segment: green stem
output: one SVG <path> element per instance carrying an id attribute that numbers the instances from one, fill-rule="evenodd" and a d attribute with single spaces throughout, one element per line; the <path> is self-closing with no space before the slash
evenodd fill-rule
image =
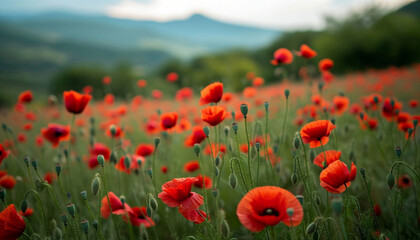
<path id="1" fill-rule="evenodd" d="M 373 220 L 375 230 L 379 230 L 379 232 L 381 232 L 380 225 L 374 210 L 374 205 L 369 189 L 365 175 L 364 171 L 362 174 L 364 180 L 364 184 L 368 195 L 371 207 L 372 216 L 374 221 Z"/>
<path id="2" fill-rule="evenodd" d="M 248 170 L 250 179 L 251 187 L 252 189 L 253 187 L 253 182 L 251 170 L 251 166 L 250 157 L 251 159 L 250 152 L 250 143 L 248 133 L 247 122 L 247 118 L 245 114 L 244 118 L 245 126 L 245 131 L 247 139 L 248 151 Z"/>
<path id="3" fill-rule="evenodd" d="M 260 164 L 260 158 L 259 154 L 260 156 L 259 147 L 257 150 L 257 175 L 256 182 L 256 186 L 259 186 L 259 180 Z"/>
<path id="4" fill-rule="evenodd" d="M 71 148 L 71 139 L 73 128 L 74 123 L 76 115 L 77 114 L 73 114 L 70 127 L 70 137 L 69 141 L 68 150 L 66 156 L 66 162 L 68 173 L 68 179 L 67 177 L 68 183 L 68 192 L 71 197 L 70 191 L 71 193 L 71 172 L 70 168 Z"/>
<path id="5" fill-rule="evenodd" d="M 243 170 L 239 159 L 235 157 L 234 156 L 231 160 L 231 170 L 233 173 L 233 166 L 232 164 L 234 160 L 236 160 L 238 165 L 239 165 L 240 174 L 246 190 L 248 192 L 249 190 L 246 183 L 243 173 Z"/>
<path id="6" fill-rule="evenodd" d="M 285 128 L 287 120 L 288 112 L 288 98 L 286 98 L 286 111 L 284 120 L 282 130 L 282 143 L 281 143 L 283 146 L 285 139 Z"/>
<path id="7" fill-rule="evenodd" d="M 106 195 L 109 206 L 112 212 L 112 209 L 109 198 L 107 189 L 106 185 L 105 174 L 105 170 L 103 165 L 102 168 L 102 175 L 101 177 L 104 184 L 105 195 Z M 115 229 L 117 234 L 117 238 L 120 239 L 120 238 L 117 225 L 116 223 L 114 214 L 111 214 L 111 215 Z"/>
<path id="8" fill-rule="evenodd" d="M 24 199 L 26 199 L 28 194 L 31 193 L 33 193 L 36 197 L 38 202 L 41 209 L 41 212 L 43 216 L 44 221 L 44 225 L 47 235 L 50 235 L 50 231 L 48 225 L 47 219 L 45 213 L 44 207 L 43 207 L 41 199 L 38 193 L 34 190 L 31 190 L 27 191 L 24 197 Z"/>
<path id="9" fill-rule="evenodd" d="M 208 207 L 207 190 L 206 192 L 205 182 L 205 178 L 203 173 L 203 169 L 204 165 L 202 160 L 201 159 L 199 154 L 197 154 L 197 160 L 199 163 L 199 167 L 200 173 L 202 177 L 202 185 L 204 193 L 205 213 L 206 211 L 207 215 L 207 218 L 209 218 L 210 212 Z"/>
<path id="10" fill-rule="evenodd" d="M 270 157 L 268 153 L 268 110 L 266 110 L 265 119 L 265 149 L 266 159 L 268 159 L 268 161 L 271 171 L 272 175 L 273 185 L 277 185 L 275 184 L 277 183 L 274 170 L 270 160 Z"/>

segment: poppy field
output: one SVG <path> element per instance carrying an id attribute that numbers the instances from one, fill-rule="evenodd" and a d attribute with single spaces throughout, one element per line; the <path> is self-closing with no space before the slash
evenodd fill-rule
<path id="1" fill-rule="evenodd" d="M 151 99 L 138 94 L 123 101 L 114 97 L 111 86 L 119 84 L 107 75 L 101 80 L 107 95 L 102 99 L 93 98 L 94 88 L 87 86 L 82 89 L 69 89 L 60 96 L 39 97 L 29 89 L 20 94 L 12 108 L 1 109 L 0 162 L 0 239 L 294 239 L 420 239 L 419 187 L 419 162 L 417 125 L 420 118 L 420 65 L 353 73 L 341 76 L 334 76 L 334 60 L 322 59 L 313 73 L 301 68 L 298 82 L 292 82 L 283 75 L 276 84 L 266 85 L 264 79 L 251 72 L 246 75 L 241 93 L 230 91 L 230 80 L 217 80 L 196 92 L 190 87 L 179 88 L 175 96 L 166 96 L 158 89 L 148 89 L 147 79 L 139 80 L 134 87 L 153 93 Z M 266 62 L 274 71 L 281 72 L 284 66 L 293 65 L 296 58 L 307 60 L 318 54 L 304 43 L 297 52 L 282 47 L 273 53 L 273 60 Z M 183 78 L 181 74 L 169 72 L 165 84 L 173 84 Z"/>

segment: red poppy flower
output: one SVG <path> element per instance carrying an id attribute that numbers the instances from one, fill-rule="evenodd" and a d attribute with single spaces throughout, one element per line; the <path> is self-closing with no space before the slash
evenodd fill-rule
<path id="1" fill-rule="evenodd" d="M 0 143 L 0 166 L 2 162 L 8 155 L 8 153 L 3 146 L 4 145 Z"/>
<path id="2" fill-rule="evenodd" d="M 18 99 L 18 103 L 28 103 L 32 101 L 33 97 L 33 95 L 31 91 L 30 90 L 26 90 L 28 91 L 25 91 L 19 94 Z"/>
<path id="3" fill-rule="evenodd" d="M 273 55 L 274 57 L 274 59 L 270 62 L 274 65 L 283 64 L 290 64 L 293 60 L 293 55 L 288 49 L 284 48 L 280 48 L 275 51 Z"/>
<path id="4" fill-rule="evenodd" d="M 412 182 L 410 176 L 406 174 L 402 175 L 401 175 L 398 180 L 398 187 L 401 188 L 407 188 L 412 186 Z"/>
<path id="5" fill-rule="evenodd" d="M 24 213 L 21 211 L 20 211 L 17 213 L 21 216 L 28 217 L 32 215 L 34 211 L 32 208 L 27 208 L 25 212 Z"/>
<path id="6" fill-rule="evenodd" d="M 264 79 L 261 77 L 255 77 L 257 78 L 253 79 L 252 84 L 254 87 L 258 87 L 264 84 Z"/>
<path id="7" fill-rule="evenodd" d="M 215 83 L 210 84 L 204 88 L 201 92 L 201 97 L 199 103 L 200 105 L 204 105 L 210 103 L 217 103 L 222 99 L 223 93 L 223 83 L 217 82 L 213 82 Z"/>
<path id="8" fill-rule="evenodd" d="M 203 203 L 203 197 L 195 192 L 191 192 L 191 187 L 194 182 L 198 181 L 198 179 L 194 177 L 190 177 L 186 178 L 176 178 L 162 185 L 162 192 L 158 196 L 162 201 L 170 207 L 179 207 L 186 210 L 194 210 L 199 208 Z"/>
<path id="9" fill-rule="evenodd" d="M 48 128 L 42 128 L 41 131 L 41 135 L 47 140 L 52 143 L 52 147 L 54 148 L 58 146 L 60 142 L 60 141 L 64 141 L 69 139 L 70 137 L 70 126 L 64 126 L 57 124 L 48 124 Z"/>
<path id="10" fill-rule="evenodd" d="M 212 179 L 209 177 L 204 175 L 204 186 L 207 190 L 208 189 L 212 188 Z M 195 177 L 198 178 L 198 181 L 194 182 L 194 186 L 199 188 L 203 188 L 203 178 L 201 174 Z"/>
<path id="11" fill-rule="evenodd" d="M 224 108 L 219 106 L 211 106 L 204 108 L 201 112 L 201 116 L 202 120 L 206 122 L 212 126 L 215 126 L 222 122 L 226 116 L 226 112 Z"/>
<path id="12" fill-rule="evenodd" d="M 339 160 L 333 162 L 326 168 L 321 172 L 320 177 L 320 185 L 324 188 L 329 192 L 334 193 L 342 193 L 351 185 L 351 181 L 355 179 L 357 171 L 356 166 L 352 163 L 350 172 L 346 164 Z"/>
<path id="13" fill-rule="evenodd" d="M 384 99 L 382 110 L 382 115 L 389 121 L 390 121 L 394 118 L 393 117 L 397 116 L 396 110 L 401 110 L 402 106 L 403 105 L 399 102 L 395 100 L 392 104 L 392 102 L 390 98 L 385 98 L 387 99 Z"/>
<path id="14" fill-rule="evenodd" d="M 65 106 L 68 112 L 75 114 L 79 114 L 82 113 L 92 97 L 91 95 L 85 94 L 80 94 L 72 90 L 70 91 L 64 91 L 63 97 Z"/>
<path id="15" fill-rule="evenodd" d="M 349 98 L 342 96 L 335 96 L 333 99 L 333 103 L 337 114 L 340 115 L 345 112 L 349 104 Z"/>
<path id="16" fill-rule="evenodd" d="M 155 223 L 147 214 L 146 207 L 133 207 L 128 210 L 128 212 L 130 223 L 134 226 L 139 226 L 143 225 L 147 228 L 155 225 Z M 127 219 L 125 215 L 123 215 L 123 218 L 126 222 L 127 220 Z"/>
<path id="17" fill-rule="evenodd" d="M 245 142 L 244 144 L 241 144 L 240 147 L 240 151 L 243 153 L 247 154 L 248 152 L 248 146 Z"/>
<path id="18" fill-rule="evenodd" d="M 189 130 L 191 128 L 191 124 L 187 119 L 183 118 L 182 118 L 177 126 L 176 130 L 177 132 L 181 132 Z"/>
<path id="19" fill-rule="evenodd" d="M 124 132 L 121 127 L 114 125 L 110 125 L 112 126 L 109 126 L 106 133 L 109 137 L 113 137 L 117 138 L 124 137 Z M 115 130 L 114 135 L 111 130 L 113 127 Z"/>
<path id="20" fill-rule="evenodd" d="M 381 208 L 379 204 L 375 204 L 374 207 L 374 211 L 376 216 L 381 216 L 382 212 Z"/>
<path id="21" fill-rule="evenodd" d="M 314 57 L 318 54 L 308 46 L 306 44 L 302 44 L 300 48 L 300 53 L 299 51 L 298 56 L 301 56 L 307 59 L 309 59 Z"/>
<path id="22" fill-rule="evenodd" d="M 93 91 L 93 87 L 89 85 L 88 85 L 86 86 L 82 89 L 82 91 L 83 93 L 88 94 L 92 93 Z"/>
<path id="23" fill-rule="evenodd" d="M 161 118 L 161 126 L 163 130 L 171 129 L 172 128 L 176 125 L 178 117 L 178 114 L 176 113 L 164 113 L 163 115 L 162 113 L 160 120 Z"/>
<path id="24" fill-rule="evenodd" d="M 226 102 L 230 102 L 233 98 L 234 97 L 233 93 L 227 92 L 228 93 L 224 93 L 222 99 L 222 100 Z"/>
<path id="25" fill-rule="evenodd" d="M 25 118 L 30 121 L 35 121 L 37 118 L 36 114 L 33 112 L 28 112 L 25 114 Z"/>
<path id="26" fill-rule="evenodd" d="M 322 59 L 319 63 L 319 67 L 320 71 L 328 71 L 332 68 L 334 64 L 332 60 L 330 59 Z"/>
<path id="27" fill-rule="evenodd" d="M 139 88 L 143 88 L 147 86 L 147 81 L 143 79 L 137 81 L 137 85 Z"/>
<path id="28" fill-rule="evenodd" d="M 24 129 L 22 130 L 28 131 L 32 130 L 33 126 L 33 124 L 32 123 L 29 123 L 25 124 L 22 128 Z"/>
<path id="29" fill-rule="evenodd" d="M 313 159 L 313 163 L 322 168 L 324 168 L 331 164 L 333 162 L 339 160 L 339 159 L 341 155 L 341 151 L 331 150 L 326 150 L 324 156 L 324 152 L 322 152 L 316 156 L 314 160 Z M 325 161 L 325 156 L 326 154 L 326 158 L 327 158 Z"/>
<path id="30" fill-rule="evenodd" d="M 176 92 L 175 99 L 178 101 L 183 101 L 191 99 L 193 96 L 193 92 L 192 88 L 187 87 L 183 87 L 185 88 L 180 89 Z"/>
<path id="31" fill-rule="evenodd" d="M 413 99 L 409 101 L 409 104 L 411 108 L 415 108 L 419 105 L 419 101 L 415 99 Z"/>
<path id="32" fill-rule="evenodd" d="M 0 178 L 1 178 L 6 175 L 7 175 L 7 171 L 5 170 L 1 170 L 0 168 Z"/>
<path id="33" fill-rule="evenodd" d="M 0 186 L 7 189 L 13 189 L 14 185 L 15 187 L 16 182 L 15 178 L 13 176 L 9 175 L 4 175 L 4 176 L 0 178 Z"/>
<path id="34" fill-rule="evenodd" d="M 273 226 L 282 222 L 288 226 L 297 226 L 301 223 L 303 216 L 303 208 L 295 196 L 287 190 L 274 186 L 264 186 L 262 187 L 258 187 L 251 190 L 242 198 L 238 205 L 236 212 L 240 222 L 249 230 L 253 232 L 258 232 L 262 230 L 267 226 Z"/>
<path id="35" fill-rule="evenodd" d="M 163 165 L 161 168 L 161 172 L 165 174 L 168 172 L 168 169 L 166 165 Z"/>
<path id="36" fill-rule="evenodd" d="M 205 138 L 206 140 L 206 136 L 205 134 L 202 127 L 200 126 L 195 126 L 192 131 L 192 134 L 187 137 L 184 143 L 185 143 L 185 146 L 189 146 L 190 147 L 194 146 L 194 144 L 198 143 L 198 144 L 202 142 Z"/>
<path id="37" fill-rule="evenodd" d="M 156 89 L 152 90 L 152 96 L 154 99 L 159 100 L 163 97 L 163 93 L 159 90 Z"/>
<path id="38" fill-rule="evenodd" d="M 194 161 L 190 161 L 184 164 L 184 170 L 187 172 L 193 172 L 197 170 L 198 168 L 199 170 L 199 162 L 196 160 L 192 160 Z"/>
<path id="39" fill-rule="evenodd" d="M 213 158 L 215 158 L 219 152 L 219 151 L 223 153 L 226 153 L 226 145 L 224 144 L 220 144 L 219 147 L 218 152 L 216 149 L 216 145 L 212 143 L 210 149 L 210 145 L 207 145 L 205 149 L 204 148 L 204 153 L 207 155 L 211 155 L 211 154 L 213 150 L 214 155 Z"/>
<path id="40" fill-rule="evenodd" d="M 199 224 L 205 221 L 206 216 L 207 217 L 206 213 L 198 209 L 185 209 L 180 207 L 178 210 L 186 219 L 195 223 L 195 224 Z"/>
<path id="41" fill-rule="evenodd" d="M 137 155 L 132 155 L 128 154 L 126 155 L 121 157 L 119 161 L 115 166 L 116 169 L 120 171 L 127 172 L 125 173 L 130 174 L 132 170 L 139 169 L 140 167 L 139 163 L 138 162 L 139 160 L 143 163 L 141 164 L 142 166 L 145 161 L 144 157 Z M 128 163 L 129 165 L 128 167 L 125 158 L 127 157 L 129 161 Z"/>
<path id="42" fill-rule="evenodd" d="M 111 210 L 112 208 L 112 214 L 119 215 L 125 214 L 125 211 L 124 206 L 120 199 L 112 192 L 109 192 L 108 195 L 109 199 L 109 203 L 108 202 L 107 196 L 103 197 L 102 201 L 101 202 L 101 216 L 106 219 L 108 218 L 111 213 Z M 129 207 L 125 202 L 125 206 L 128 210 Z M 110 208 L 109 204 L 110 202 L 111 207 L 111 208 Z"/>
<path id="43" fill-rule="evenodd" d="M 23 133 L 18 133 L 17 138 L 18 141 L 22 143 L 26 142 L 27 138 L 25 134 Z"/>
<path id="44" fill-rule="evenodd" d="M 167 81 L 172 82 L 176 82 L 179 78 L 178 74 L 174 72 L 169 73 L 166 77 Z"/>
<path id="45" fill-rule="evenodd" d="M 397 123 L 402 123 L 410 121 L 411 117 L 411 115 L 409 113 L 405 112 L 399 112 L 398 116 L 397 117 Z"/>
<path id="46" fill-rule="evenodd" d="M 14 204 L 10 204 L 7 208 L 0 212 L 0 239 L 17 239 L 21 236 L 24 231 L 26 227 L 25 221 L 23 219 L 17 212 L 15 208 Z"/>
<path id="47" fill-rule="evenodd" d="M 307 144 L 308 143 L 310 144 L 310 148 L 313 148 L 320 147 L 322 141 L 322 145 L 324 145 L 329 142 L 329 138 L 330 132 L 336 127 L 330 121 L 326 120 L 318 120 L 309 123 L 304 126 L 301 131 L 300 134 L 302 138 L 303 143 Z"/>
<path id="48" fill-rule="evenodd" d="M 105 104 L 110 105 L 114 104 L 115 100 L 115 98 L 113 94 L 109 93 L 104 96 L 104 100 L 103 100 Z"/>
<path id="49" fill-rule="evenodd" d="M 141 156 L 146 157 L 152 154 L 154 150 L 154 145 L 152 144 L 140 144 L 137 146 L 136 153 L 136 154 Z"/>
<path id="50" fill-rule="evenodd" d="M 56 178 L 57 180 L 57 176 L 56 173 L 52 172 L 47 172 L 44 176 L 44 178 L 43 179 L 50 184 L 52 184 L 52 183 Z"/>
<path id="51" fill-rule="evenodd" d="M 110 157 L 110 150 L 105 144 L 101 143 L 95 143 L 93 147 L 93 148 L 90 149 L 90 154 L 96 158 L 99 155 L 103 155 L 105 159 L 106 160 L 108 161 Z"/>
<path id="52" fill-rule="evenodd" d="M 112 80 L 110 76 L 105 76 L 105 78 L 104 76 L 102 80 L 103 84 L 107 85 L 110 84 Z"/>
<path id="53" fill-rule="evenodd" d="M 327 83 L 329 83 L 333 81 L 334 80 L 334 76 L 331 72 L 327 71 L 323 71 L 322 74 L 322 79 Z"/>

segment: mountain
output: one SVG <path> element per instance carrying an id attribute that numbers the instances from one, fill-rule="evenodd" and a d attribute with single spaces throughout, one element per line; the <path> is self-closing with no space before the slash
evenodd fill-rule
<path id="1" fill-rule="evenodd" d="M 416 0 L 414 1 L 409 3 L 405 5 L 396 11 L 398 13 L 404 13 L 412 15 L 416 17 L 420 18 L 420 1 Z"/>
<path id="2" fill-rule="evenodd" d="M 270 30 L 230 24 L 214 20 L 198 14 L 193 15 L 188 19 L 166 22 L 140 21 L 112 18 L 105 16 L 90 16 L 59 12 L 51 12 L 42 14 L 30 16 L 26 15 L 11 17 L 2 17 L 7 21 L 17 27 L 26 31 L 41 34 L 52 39 L 60 39 L 98 45 L 120 49 L 152 49 L 163 50 L 182 58 L 189 58 L 198 54 L 214 51 L 218 51 L 233 47 L 238 48 L 254 48 L 266 45 L 279 35 L 279 31 Z"/>

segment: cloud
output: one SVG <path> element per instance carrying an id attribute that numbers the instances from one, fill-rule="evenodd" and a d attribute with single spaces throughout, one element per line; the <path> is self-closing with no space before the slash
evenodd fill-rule
<path id="1" fill-rule="evenodd" d="M 179 19 L 184 19 L 195 13 L 199 13 L 218 20 L 240 24 L 279 29 L 318 29 L 324 26 L 324 17 L 326 14 L 336 16 L 342 16 L 352 11 L 359 10 L 374 3 L 378 3 L 383 6 L 391 8 L 400 6 L 409 0 L 298 0 L 232 0 L 154 0 L 144 1 L 124 0 L 119 3 L 112 5 L 106 8 L 106 14 L 113 17 L 141 20 L 169 21 Z"/>

